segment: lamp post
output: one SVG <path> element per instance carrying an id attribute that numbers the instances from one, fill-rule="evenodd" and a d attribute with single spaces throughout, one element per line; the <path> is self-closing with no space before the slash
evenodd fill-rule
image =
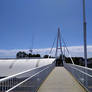
<path id="1" fill-rule="evenodd" d="M 83 0 L 83 24 L 84 36 L 84 53 L 85 63 L 85 67 L 87 67 L 87 43 L 86 30 L 86 22 L 85 9 L 85 0 Z"/>

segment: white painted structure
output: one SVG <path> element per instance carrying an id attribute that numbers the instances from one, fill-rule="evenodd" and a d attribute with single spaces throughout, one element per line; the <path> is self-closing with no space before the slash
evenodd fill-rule
<path id="1" fill-rule="evenodd" d="M 1 76 L 0 77 L 5 76 L 10 76 L 21 72 L 26 71 L 33 68 L 39 67 L 50 64 L 56 59 L 52 59 L 46 58 L 48 59 L 13 59 L 3 60 L 5 59 L 0 60 L 0 74 Z"/>

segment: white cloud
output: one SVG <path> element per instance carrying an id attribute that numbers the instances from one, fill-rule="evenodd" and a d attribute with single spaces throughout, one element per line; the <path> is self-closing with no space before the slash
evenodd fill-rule
<path id="1" fill-rule="evenodd" d="M 7 58 L 16 57 L 16 53 L 20 51 L 23 51 L 28 52 L 28 50 L 18 49 L 14 49 L 12 50 L 0 50 L 0 58 Z"/>
<path id="2" fill-rule="evenodd" d="M 9 58 L 16 57 L 16 53 L 20 51 L 24 51 L 28 53 L 29 53 L 29 50 L 27 49 L 15 49 L 11 50 L 0 50 L 0 58 Z M 69 53 L 70 51 L 71 56 L 83 57 L 84 56 L 83 52 L 84 54 L 84 50 L 83 46 L 70 46 L 69 48 L 68 46 Z M 46 54 L 50 54 L 49 53 L 51 49 L 49 48 L 45 48 L 41 49 L 35 49 L 34 48 L 33 53 L 38 53 L 42 55 L 42 56 Z M 92 57 L 92 46 L 87 46 L 88 57 Z M 52 51 L 51 55 L 54 56 L 55 54 L 56 49 L 54 48 Z M 66 56 L 68 54 L 65 50 Z M 64 51 L 64 48 L 63 49 Z M 60 53 L 60 52 L 59 51 L 59 53 Z"/>
<path id="3" fill-rule="evenodd" d="M 82 46 L 72 46 L 67 48 L 69 49 L 69 50 L 72 56 L 77 56 L 84 57 L 84 47 Z M 87 51 L 88 57 L 92 57 L 92 46 L 87 46 Z"/>

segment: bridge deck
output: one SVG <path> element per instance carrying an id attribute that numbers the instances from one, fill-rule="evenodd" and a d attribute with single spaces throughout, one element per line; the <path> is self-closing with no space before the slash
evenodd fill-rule
<path id="1" fill-rule="evenodd" d="M 80 86 L 80 85 L 73 77 L 64 67 L 56 67 L 51 73 L 48 77 L 44 82 L 40 88 L 39 88 L 38 92 L 86 92 L 82 86 Z"/>

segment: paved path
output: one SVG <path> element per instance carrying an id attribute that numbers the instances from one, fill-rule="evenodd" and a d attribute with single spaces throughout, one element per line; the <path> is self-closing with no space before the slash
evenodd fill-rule
<path id="1" fill-rule="evenodd" d="M 39 88 L 38 92 L 86 92 L 83 87 L 80 86 L 80 85 L 73 77 L 64 67 L 56 67 L 51 73 L 48 77 L 44 82 L 40 88 Z"/>

